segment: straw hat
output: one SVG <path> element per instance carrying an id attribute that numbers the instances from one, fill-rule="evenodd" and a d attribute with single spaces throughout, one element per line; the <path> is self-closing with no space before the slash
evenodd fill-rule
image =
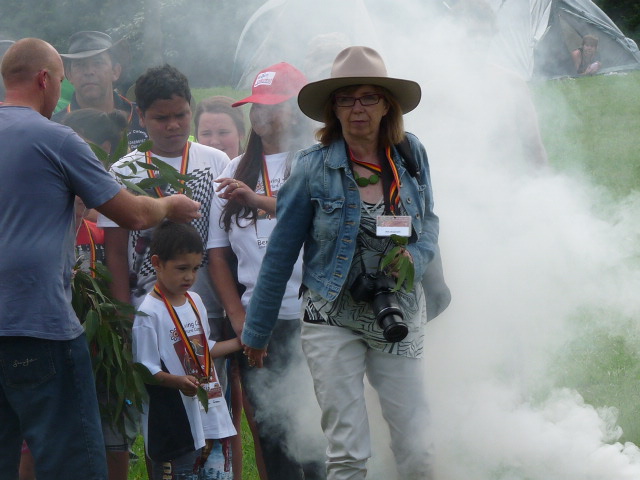
<path id="1" fill-rule="evenodd" d="M 330 99 L 330 95 L 336 90 L 343 87 L 357 85 L 373 85 L 386 88 L 399 103 L 403 114 L 413 110 L 419 104 L 421 96 L 421 89 L 418 83 L 413 81 L 389 77 L 384 62 L 378 52 L 368 47 L 360 46 L 353 46 L 345 49 L 339 53 L 333 63 L 330 78 L 310 83 L 303 87 L 298 96 L 298 104 L 304 114 L 317 121 L 324 121 L 324 109 L 326 104 Z"/>

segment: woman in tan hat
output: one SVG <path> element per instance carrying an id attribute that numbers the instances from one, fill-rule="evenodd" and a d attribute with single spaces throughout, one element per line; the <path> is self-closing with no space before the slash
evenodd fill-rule
<path id="1" fill-rule="evenodd" d="M 337 54 L 330 78 L 306 85 L 298 95 L 299 106 L 306 115 L 325 124 L 317 133 L 319 144 L 297 153 L 291 175 L 280 191 L 277 204 L 278 223 L 272 233 L 247 313 L 242 338 L 248 358 L 261 366 L 284 289 L 299 252 L 304 245 L 302 343 L 314 381 L 316 395 L 322 411 L 322 426 L 329 443 L 327 451 L 327 471 L 329 480 L 363 479 L 366 475 L 366 463 L 371 451 L 363 382 L 364 373 L 379 395 L 383 415 L 389 426 L 399 479 L 431 479 L 431 459 L 428 434 L 429 414 L 423 386 L 422 362 L 424 329 L 427 320 L 425 298 L 421 284 L 406 277 L 420 278 L 437 250 L 438 220 L 434 213 L 430 177 L 425 149 L 415 136 L 404 132 L 402 115 L 417 107 L 422 92 L 416 82 L 389 77 L 379 53 L 367 47 L 350 47 Z"/>

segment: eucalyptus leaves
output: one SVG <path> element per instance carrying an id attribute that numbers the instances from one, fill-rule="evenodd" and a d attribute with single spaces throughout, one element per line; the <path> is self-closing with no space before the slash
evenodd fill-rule
<path id="1" fill-rule="evenodd" d="M 390 275 L 396 276 L 396 284 L 393 291 L 397 291 L 404 285 L 407 292 L 413 291 L 415 270 L 410 257 L 405 255 L 406 247 L 409 238 L 397 235 L 391 235 L 391 240 L 395 246 L 382 258 L 379 269 Z"/>
<path id="2" fill-rule="evenodd" d="M 125 406 L 129 402 L 136 408 L 141 409 L 146 393 L 143 378 L 143 371 L 133 362 L 130 344 L 132 321 L 135 310 L 132 306 L 114 299 L 110 294 L 108 285 L 111 279 L 109 272 L 103 265 L 97 263 L 90 273 L 80 269 L 81 259 L 75 265 L 72 287 L 72 305 L 77 316 L 83 324 L 92 355 L 92 360 L 97 389 L 106 401 L 100 403 L 101 415 L 117 428 L 123 430 L 122 413 L 129 414 Z"/>

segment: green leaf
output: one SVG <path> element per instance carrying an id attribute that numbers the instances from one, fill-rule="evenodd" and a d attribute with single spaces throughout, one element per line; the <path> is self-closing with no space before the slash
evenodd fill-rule
<path id="1" fill-rule="evenodd" d="M 97 312 L 92 310 L 87 313 L 85 318 L 84 325 L 85 332 L 88 342 L 93 341 L 99 326 L 99 318 Z"/>
<path id="2" fill-rule="evenodd" d="M 144 153 L 151 150 L 153 146 L 153 142 L 148 139 L 143 142 L 137 147 L 137 150 Z"/>
<path id="3" fill-rule="evenodd" d="M 395 287 L 394 287 L 393 291 L 399 291 L 402 286 L 404 282 L 407 275 L 406 270 L 405 268 L 400 268 L 402 269 L 399 269 Z"/>
<path id="4" fill-rule="evenodd" d="M 397 245 L 402 246 L 406 246 L 408 243 L 408 237 L 401 236 L 394 234 L 393 233 L 390 237 L 394 244 Z"/>
<path id="5" fill-rule="evenodd" d="M 155 165 L 146 163 L 147 162 L 139 161 L 134 162 L 141 168 L 147 170 L 156 172 L 159 170 L 158 169 Z"/>
<path id="6" fill-rule="evenodd" d="M 398 246 L 397 246 L 392 249 L 392 250 L 388 252 L 382 260 L 379 267 L 380 270 L 383 270 L 387 268 L 387 266 L 391 264 L 401 252 L 402 247 Z"/>
<path id="7" fill-rule="evenodd" d="M 198 386 L 197 393 L 197 397 L 200 402 L 202 405 L 205 411 L 205 413 L 208 412 L 209 405 L 208 404 L 208 394 L 206 390 L 201 386 Z"/>
<path id="8" fill-rule="evenodd" d="M 129 149 L 127 133 L 125 130 L 115 150 L 111 156 L 110 160 L 110 164 L 105 166 L 108 168 L 110 167 L 112 163 L 125 156 L 128 152 Z"/>
<path id="9" fill-rule="evenodd" d="M 135 183 L 127 181 L 128 180 L 121 179 L 121 182 L 131 191 L 139 194 L 145 196 L 149 196 L 148 193 L 139 187 Z"/>
<path id="10" fill-rule="evenodd" d="M 407 276 L 405 288 L 407 292 L 411 292 L 413 290 L 414 286 L 415 268 L 414 269 L 412 262 L 411 265 L 412 268 L 408 269 L 407 274 Z"/>
<path id="11" fill-rule="evenodd" d="M 91 149 L 96 156 L 107 169 L 107 165 L 109 162 L 109 154 L 99 146 L 93 143 L 89 142 L 88 144 Z"/>

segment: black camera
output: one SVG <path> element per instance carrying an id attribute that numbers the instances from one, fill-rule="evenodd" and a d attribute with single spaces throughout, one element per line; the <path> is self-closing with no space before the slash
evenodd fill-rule
<path id="1" fill-rule="evenodd" d="M 383 336 L 389 342 L 397 342 L 402 340 L 408 335 L 408 328 L 404 321 L 403 314 L 399 307 L 396 294 L 393 290 L 396 282 L 394 278 L 381 272 L 373 273 L 363 273 L 356 277 L 352 283 L 349 290 L 353 299 L 358 302 L 369 302 L 379 327 L 383 330 Z"/>

